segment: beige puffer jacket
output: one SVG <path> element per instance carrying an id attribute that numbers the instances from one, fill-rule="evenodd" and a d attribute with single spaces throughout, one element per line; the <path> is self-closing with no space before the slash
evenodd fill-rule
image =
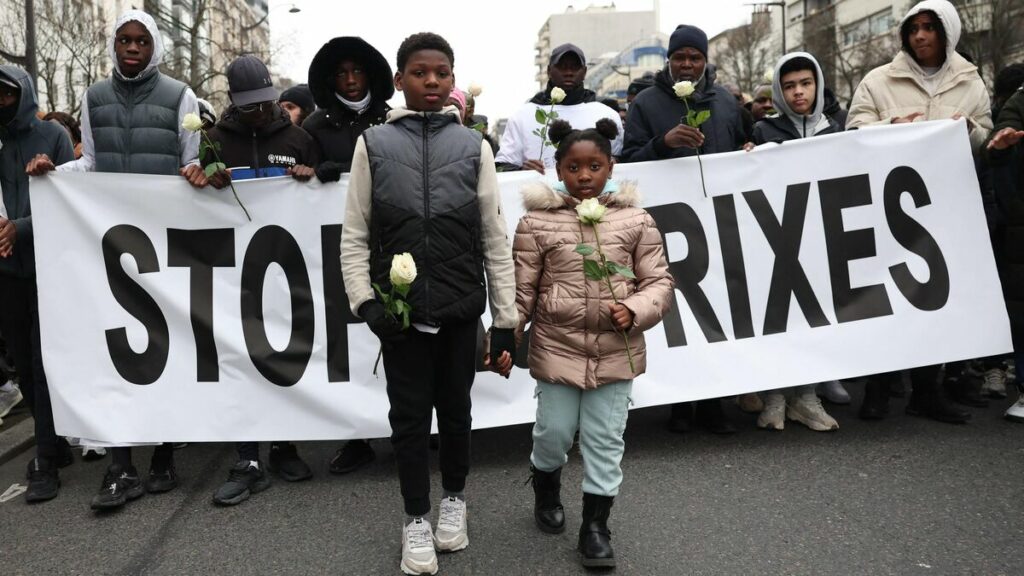
<path id="1" fill-rule="evenodd" d="M 636 276 L 636 281 L 618 275 L 611 277 L 619 300 L 635 314 L 633 327 L 628 331 L 636 372 L 631 373 L 622 336 L 611 324 L 609 305 L 614 302 L 605 283 L 587 279 L 584 274 L 583 257 L 574 250 L 580 242 L 596 247 L 593 227 L 581 224 L 574 209 L 579 200 L 552 190 L 545 182 L 534 182 L 523 189 L 524 205 L 529 212 L 519 221 L 512 249 L 516 271 L 516 304 L 520 315 L 518 334 L 532 321 L 529 362 L 531 376 L 539 380 L 591 389 L 607 383 L 632 379 L 646 370 L 646 349 L 642 332 L 657 325 L 669 308 L 674 283 L 668 269 L 662 238 L 652 217 L 639 206 L 639 195 L 635 183 L 620 183 L 620 191 L 602 198 L 608 209 L 598 226 L 602 249 L 608 259 L 630 267 Z"/>
<path id="2" fill-rule="evenodd" d="M 961 32 L 961 23 L 954 7 L 944 0 L 927 0 L 914 5 L 904 18 L 903 23 L 924 10 L 935 12 L 942 22 L 947 36 L 947 57 L 934 82 L 933 90 L 929 92 L 921 69 L 909 54 L 901 50 L 890 63 L 874 69 L 865 76 L 856 90 L 852 100 L 846 125 L 847 130 L 873 124 L 889 123 L 895 118 L 908 116 L 913 113 L 923 113 L 916 121 L 949 119 L 958 114 L 967 119 L 972 150 L 976 155 L 992 128 L 991 105 L 988 92 L 977 68 L 955 51 Z"/>

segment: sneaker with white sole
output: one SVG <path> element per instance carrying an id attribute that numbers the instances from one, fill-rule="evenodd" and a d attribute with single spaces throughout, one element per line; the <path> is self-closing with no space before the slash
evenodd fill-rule
<path id="1" fill-rule="evenodd" d="M 0 390 L 0 418 L 7 415 L 15 405 L 21 402 L 23 397 L 19 387 L 16 385 L 12 385 L 10 389 L 6 391 Z"/>
<path id="2" fill-rule="evenodd" d="M 757 427 L 770 430 L 784 430 L 786 411 L 786 402 L 783 394 L 775 392 L 764 393 L 764 407 L 757 419 Z"/>
<path id="3" fill-rule="evenodd" d="M 824 409 L 817 395 L 813 391 L 793 396 L 788 404 L 785 417 L 805 425 L 812 430 L 824 432 L 838 430 L 840 425 Z"/>
<path id="4" fill-rule="evenodd" d="M 823 398 L 830 403 L 838 405 L 847 405 L 851 403 L 851 399 L 850 395 L 841 382 L 835 380 L 819 383 L 816 388 L 817 395 Z"/>
<path id="5" fill-rule="evenodd" d="M 452 552 L 464 549 L 468 546 L 467 517 L 466 505 L 465 501 L 454 497 L 447 497 L 441 500 L 439 517 L 434 537 L 434 541 L 437 549 L 443 551 Z"/>
<path id="6" fill-rule="evenodd" d="M 438 570 L 438 566 L 430 522 L 423 518 L 416 518 L 411 522 L 404 526 L 402 534 L 403 538 L 401 568 L 402 572 L 409 575 L 436 574 Z"/>
<path id="7" fill-rule="evenodd" d="M 1005 398 L 1007 394 L 1006 391 L 1006 372 L 1001 368 L 996 367 L 988 370 L 984 372 L 981 393 L 983 395 L 995 398 Z M 0 416 L 2 416 L 3 412 L 0 412 Z"/>
<path id="8" fill-rule="evenodd" d="M 1006 419 L 1016 422 L 1024 422 L 1024 393 L 1022 393 L 1016 402 L 1007 409 L 1004 415 Z"/>

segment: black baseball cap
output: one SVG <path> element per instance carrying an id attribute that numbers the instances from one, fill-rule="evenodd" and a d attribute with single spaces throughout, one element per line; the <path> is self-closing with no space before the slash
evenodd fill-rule
<path id="1" fill-rule="evenodd" d="M 549 61 L 549 65 L 556 65 L 566 54 L 573 54 L 577 56 L 581 64 L 585 66 L 587 61 L 582 50 L 574 44 L 566 43 L 553 48 Z"/>
<path id="2" fill-rule="evenodd" d="M 229 64 L 226 72 L 231 100 L 235 106 L 243 106 L 263 102 L 277 100 L 279 96 L 278 92 L 273 86 L 273 82 L 269 71 L 264 63 L 254 55 L 247 54 L 237 58 Z"/>

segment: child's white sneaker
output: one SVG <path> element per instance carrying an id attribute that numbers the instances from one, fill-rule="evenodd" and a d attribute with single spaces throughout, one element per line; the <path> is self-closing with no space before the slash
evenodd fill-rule
<path id="1" fill-rule="evenodd" d="M 409 575 L 436 574 L 438 570 L 438 565 L 435 551 L 430 522 L 423 518 L 416 518 L 403 528 L 403 537 L 401 569 L 404 573 Z"/>
<path id="2" fill-rule="evenodd" d="M 824 409 L 817 395 L 812 391 L 795 396 L 789 403 L 786 413 L 787 418 L 803 424 L 812 430 L 826 432 L 840 429 L 838 423 Z"/>
<path id="3" fill-rule="evenodd" d="M 786 410 L 786 402 L 783 394 L 774 392 L 764 393 L 764 406 L 756 421 L 759 428 L 771 430 L 784 430 Z"/>
<path id="4" fill-rule="evenodd" d="M 448 497 L 441 500 L 439 517 L 434 539 L 437 550 L 452 552 L 464 549 L 468 546 L 467 514 L 465 501 L 454 497 Z"/>

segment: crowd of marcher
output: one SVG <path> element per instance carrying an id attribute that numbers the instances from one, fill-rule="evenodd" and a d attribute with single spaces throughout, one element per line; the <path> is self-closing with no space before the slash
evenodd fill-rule
<path id="1" fill-rule="evenodd" d="M 59 469 L 73 462 L 71 443 L 55 433 L 40 343 L 29 179 L 52 171 L 179 175 L 196 188 L 224 188 L 236 180 L 281 176 L 332 183 L 349 174 L 340 256 L 349 305 L 381 341 L 393 444 L 404 506 L 401 569 L 411 575 L 437 572 L 437 552 L 468 547 L 466 479 L 470 468 L 471 388 L 476 368 L 477 323 L 489 302 L 493 320 L 485 345 L 484 365 L 507 378 L 523 331 L 530 325 L 529 371 L 536 380 L 537 415 L 529 466 L 537 528 L 550 534 L 565 531 L 566 519 L 560 496 L 561 471 L 577 434 L 583 461 L 583 496 L 578 546 L 584 567 L 615 566 L 608 522 L 622 479 L 623 436 L 634 378 L 646 368 L 643 332 L 659 324 L 674 293 L 661 236 L 653 219 L 638 204 L 638 185 L 613 179 L 614 164 L 733 152 L 874 125 L 955 119 L 966 120 L 1018 355 L 1024 347 L 1024 156 L 1024 63 L 997 72 L 992 98 L 971 59 L 956 50 L 962 26 L 955 7 L 945 0 L 926 0 L 911 8 L 899 25 L 900 49 L 890 62 L 868 73 L 853 96 L 848 114 L 826 86 L 822 62 L 804 51 L 783 55 L 768 80 L 749 93 L 718 83 L 703 29 L 682 24 L 671 34 L 664 69 L 630 84 L 625 108 L 615 101 L 601 103 L 584 85 L 587 56 L 568 43 L 551 51 L 547 85 L 510 117 L 499 144 L 486 135 L 486 119 L 474 112 L 479 90 L 455 87 L 455 56 L 447 40 L 433 33 L 412 34 L 399 47 L 395 71 L 379 51 L 359 37 L 338 37 L 323 45 L 309 67 L 308 83 L 278 91 L 265 64 L 253 54 L 239 57 L 226 68 L 231 105 L 219 112 L 186 85 L 160 72 L 163 38 L 150 15 L 133 9 L 118 17 L 111 36 L 112 74 L 85 90 L 79 119 L 63 112 L 40 113 L 34 87 L 25 70 L 0 65 L 0 175 L 4 211 L 0 217 L 0 326 L 6 345 L 0 364 L 0 418 L 24 398 L 34 417 L 36 453 L 29 466 L 27 502 L 42 502 L 59 495 Z M 1008 382 L 1022 390 L 1016 355 L 911 369 L 907 413 L 945 422 L 966 423 L 972 408 L 1006 396 Z M 765 429 L 781 431 L 789 420 L 819 432 L 840 427 L 824 406 L 852 402 L 843 382 L 823 382 L 745 395 L 735 399 Z M 212 498 L 219 505 L 236 505 L 270 486 L 270 473 L 293 483 L 313 476 L 293 442 L 271 442 L 265 460 L 256 441 L 237 444 L 237 460 Z M 172 491 L 178 484 L 172 444 L 155 447 L 145 478 L 138 472 L 129 447 L 110 448 L 111 462 L 91 503 L 95 510 L 114 510 L 143 495 Z M 718 398 L 672 406 L 667 428 L 680 434 L 699 427 L 720 435 L 737 432 Z M 392 314 L 371 286 L 393 286 L 392 256 L 412 253 L 419 271 L 405 298 L 411 309 L 411 327 Z M 523 188 L 525 215 L 511 237 L 502 214 L 496 173 L 529 169 L 548 176 Z M 890 396 L 904 396 L 902 372 L 869 376 L 859 415 L 866 420 L 886 417 Z M 370 439 L 345 442 L 328 465 L 334 474 L 352 473 L 376 458 Z M 432 411 L 436 410 L 442 487 L 436 526 L 432 528 L 429 461 Z M 632 263 L 628 274 L 597 276 L 582 260 L 593 252 L 603 261 Z M 184 128 L 195 114 L 220 153 L 201 158 L 199 132 Z M 1005 412 L 1011 420 L 1024 421 L 1024 396 Z M 699 127 L 682 121 L 691 111 L 711 113 Z M 558 117 L 538 133 L 538 109 Z M 84 446 L 88 458 L 105 458 L 104 449 Z M 406 105 L 389 107 L 397 88 Z M 691 89 L 685 102 L 679 96 L 680 84 Z"/>

